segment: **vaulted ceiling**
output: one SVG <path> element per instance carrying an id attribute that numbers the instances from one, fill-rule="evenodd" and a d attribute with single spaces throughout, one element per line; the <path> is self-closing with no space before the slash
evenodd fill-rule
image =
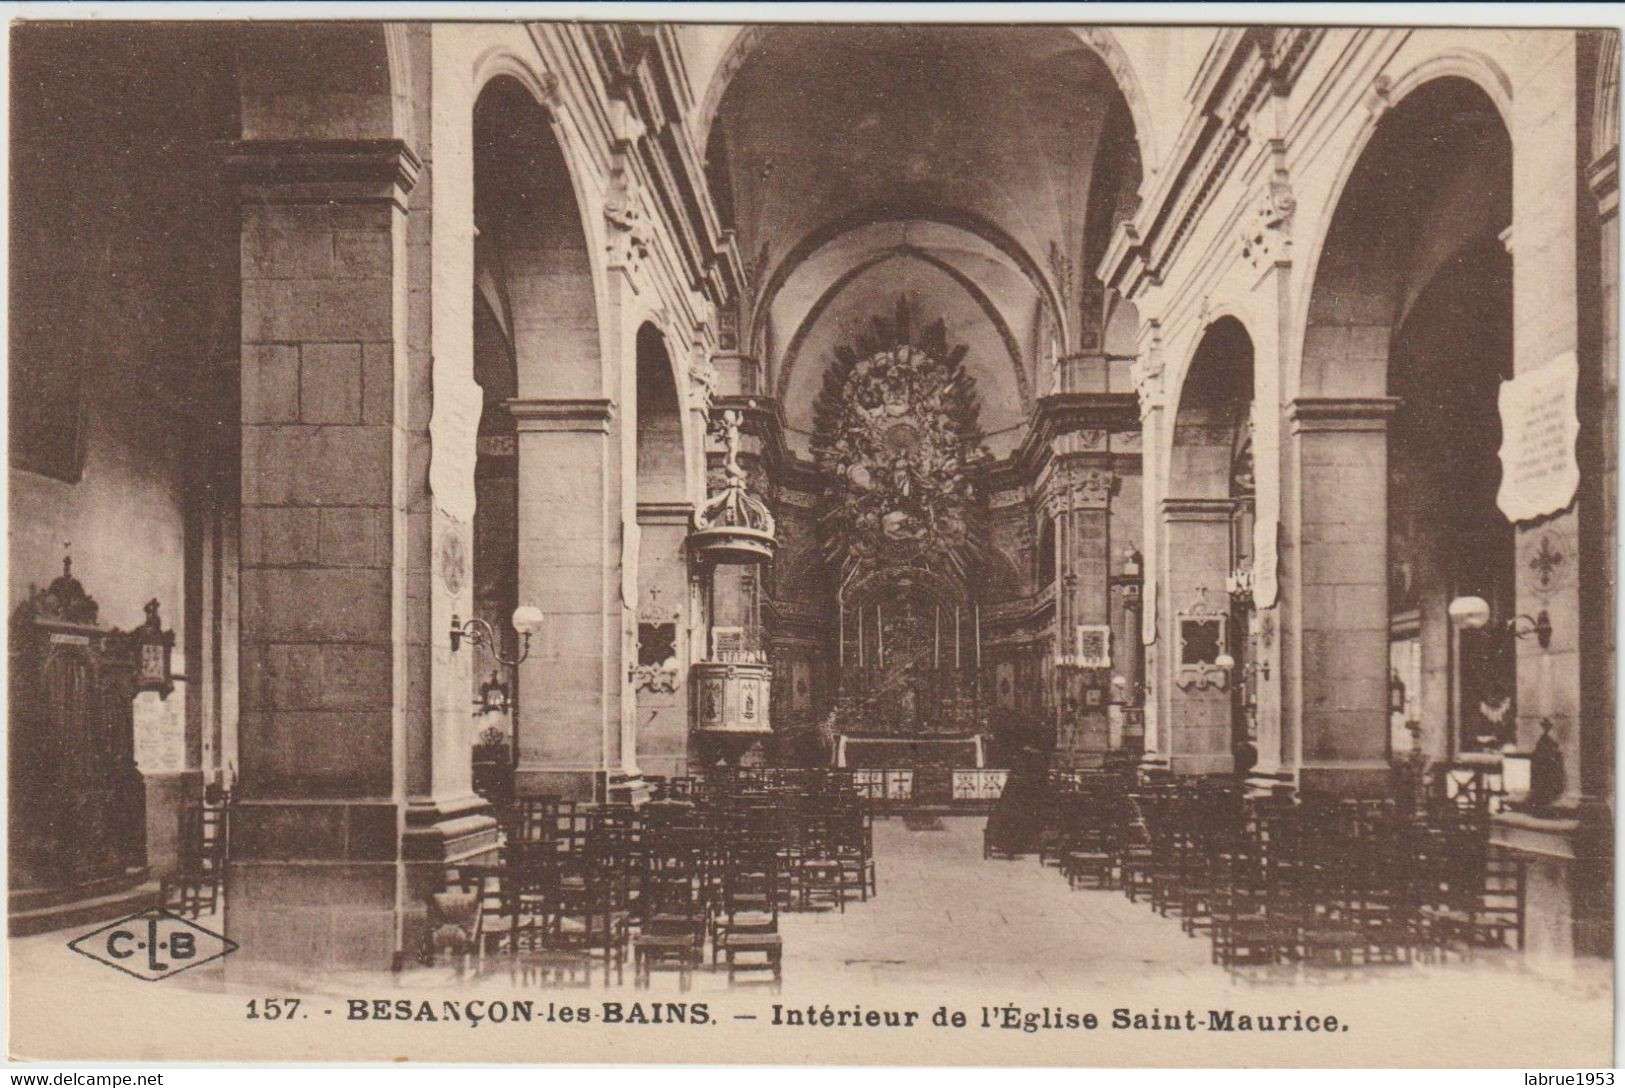
<path id="1" fill-rule="evenodd" d="M 1042 364 L 1053 351 L 1074 349 L 1099 310 L 1098 296 L 1084 289 L 1111 227 L 1127 210 L 1141 175 L 1127 109 L 1109 71 L 1073 32 L 1057 27 L 808 27 L 783 27 L 766 34 L 740 67 L 722 100 L 706 151 L 712 187 L 736 235 L 750 273 L 740 332 L 742 344 L 764 363 L 769 391 L 782 397 L 793 446 L 805 450 L 814 398 L 833 351 L 875 314 L 890 312 L 899 295 L 908 295 L 922 320 L 945 319 L 952 339 L 971 347 L 965 364 L 978 382 L 989 445 L 1000 454 L 1015 444 L 1034 397 L 1045 391 Z"/>

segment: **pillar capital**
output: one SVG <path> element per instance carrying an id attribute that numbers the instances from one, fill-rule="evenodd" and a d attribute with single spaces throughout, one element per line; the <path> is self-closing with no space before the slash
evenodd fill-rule
<path id="1" fill-rule="evenodd" d="M 1225 498 L 1166 497 L 1160 503 L 1164 523 L 1185 522 L 1227 522 L 1234 514 L 1237 500 Z"/>
<path id="2" fill-rule="evenodd" d="M 614 417 L 615 403 L 607 398 L 546 398 L 542 399 L 511 399 L 505 402 L 516 423 L 518 433 L 589 433 L 608 434 Z"/>
<path id="3" fill-rule="evenodd" d="M 1388 421 L 1399 405 L 1400 397 L 1298 397 L 1287 405 L 1287 417 L 1293 434 L 1311 432 L 1381 432 L 1386 430 Z"/>
<path id="4" fill-rule="evenodd" d="M 639 501 L 636 505 L 636 514 L 639 525 L 678 525 L 686 531 L 694 510 L 694 504 L 686 501 Z"/>
<path id="5" fill-rule="evenodd" d="M 298 139 L 294 140 L 242 140 L 231 143 L 225 157 L 226 175 L 240 184 L 245 195 L 277 202 L 327 201 L 356 202 L 388 201 L 402 208 L 422 169 L 422 161 L 402 139 L 361 139 L 339 140 Z"/>

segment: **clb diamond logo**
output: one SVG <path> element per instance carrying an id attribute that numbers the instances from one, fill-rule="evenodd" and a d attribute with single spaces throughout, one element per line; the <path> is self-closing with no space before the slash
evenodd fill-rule
<path id="1" fill-rule="evenodd" d="M 153 907 L 105 925 L 70 942 L 69 949 L 144 981 L 157 981 L 219 958 L 237 949 L 235 942 L 161 908 Z"/>

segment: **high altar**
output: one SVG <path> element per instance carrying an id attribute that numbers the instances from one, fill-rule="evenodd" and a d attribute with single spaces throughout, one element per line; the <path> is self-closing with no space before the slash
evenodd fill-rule
<path id="1" fill-rule="evenodd" d="M 1027 441 L 987 435 L 968 349 L 951 343 L 943 319 L 922 320 L 906 294 L 831 350 L 805 432 L 788 433 L 781 403 L 749 393 L 718 398 L 713 410 L 712 503 L 743 494 L 745 475 L 776 526 L 777 551 L 759 562 L 704 564 L 697 583 L 709 626 L 707 658 L 693 665 L 695 757 L 709 763 L 831 763 L 864 771 L 919 772 L 947 789 L 948 774 L 978 778 L 1012 764 L 1024 750 L 1053 754 L 1066 765 L 1098 765 L 1109 749 L 1137 744 L 1144 672 L 1139 666 L 1137 515 L 1131 505 L 1113 517 L 1113 496 L 1125 485 L 1138 494 L 1138 437 L 1131 395 L 1050 393 L 1039 406 L 1040 428 Z M 771 696 L 751 719 L 743 715 L 754 685 Z M 740 506 L 739 525 L 763 521 Z"/>
<path id="2" fill-rule="evenodd" d="M 836 759 L 849 760 L 860 742 L 866 762 L 981 766 L 981 736 L 988 728 L 982 695 L 981 607 L 975 589 L 988 557 L 980 531 L 987 515 L 977 472 L 989 458 L 981 442 L 974 383 L 961 365 L 966 349 L 949 347 L 941 320 L 917 329 L 906 303 L 900 303 L 894 316 L 876 321 L 854 347 L 839 350 L 818 404 L 814 455 L 827 476 L 818 535 L 824 561 L 837 576 L 837 682 L 830 728 L 841 739 Z"/>

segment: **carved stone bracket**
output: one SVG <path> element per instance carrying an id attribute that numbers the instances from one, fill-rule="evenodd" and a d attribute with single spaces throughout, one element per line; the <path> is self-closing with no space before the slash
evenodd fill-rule
<path id="1" fill-rule="evenodd" d="M 607 253 L 610 266 L 623 268 L 634 277 L 650 254 L 651 240 L 648 223 L 634 189 L 623 179 L 610 190 L 604 201 L 603 212 L 607 227 Z"/>
<path id="2" fill-rule="evenodd" d="M 1073 468 L 1057 471 L 1051 482 L 1044 500 L 1046 512 L 1051 516 L 1070 511 L 1106 509 L 1117 480 L 1115 474 L 1106 468 Z"/>
<path id="3" fill-rule="evenodd" d="M 678 683 L 679 668 L 674 663 L 669 665 L 642 665 L 634 664 L 629 666 L 628 677 L 633 686 L 637 690 L 668 693 L 675 691 Z"/>
<path id="4" fill-rule="evenodd" d="M 719 381 L 719 377 L 716 367 L 703 352 L 696 352 L 690 363 L 688 374 L 690 379 L 691 407 L 709 414 Z"/>
<path id="5" fill-rule="evenodd" d="M 1138 396 L 1142 421 L 1155 408 L 1161 406 L 1163 394 L 1163 380 L 1164 366 L 1157 352 L 1147 352 L 1134 360 L 1130 365 L 1130 376 Z"/>
<path id="6" fill-rule="evenodd" d="M 1392 78 L 1385 74 L 1381 74 L 1374 79 L 1370 90 L 1367 94 L 1364 101 L 1374 120 L 1381 118 L 1391 106 Z"/>
<path id="7" fill-rule="evenodd" d="M 1284 261 L 1290 254 L 1290 224 L 1297 203 L 1283 172 L 1278 170 L 1256 199 L 1240 226 L 1241 256 L 1256 270 Z"/>

